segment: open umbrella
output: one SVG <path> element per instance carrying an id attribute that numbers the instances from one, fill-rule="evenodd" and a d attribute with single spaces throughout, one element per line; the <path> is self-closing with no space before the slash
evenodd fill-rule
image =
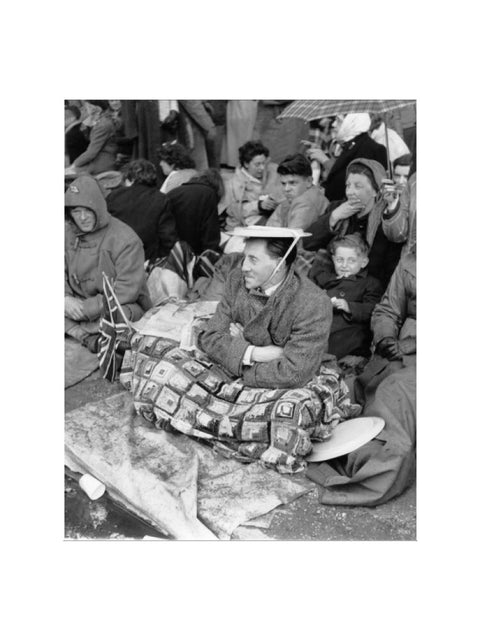
<path id="1" fill-rule="evenodd" d="M 415 105 L 417 100 L 295 100 L 278 116 L 278 119 L 289 118 L 298 118 L 306 121 L 310 121 L 346 113 L 362 113 L 367 112 L 373 114 L 384 114 L 385 118 L 386 143 L 389 171 L 390 177 L 392 177 L 387 130 L 386 113 L 403 107 Z"/>

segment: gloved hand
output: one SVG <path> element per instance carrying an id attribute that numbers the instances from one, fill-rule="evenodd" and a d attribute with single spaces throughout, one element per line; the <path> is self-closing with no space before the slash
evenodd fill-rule
<path id="1" fill-rule="evenodd" d="M 382 357 L 386 358 L 390 361 L 399 360 L 402 358 L 401 357 L 398 340 L 392 337 L 385 337 L 377 344 L 376 349 L 376 353 Z"/>

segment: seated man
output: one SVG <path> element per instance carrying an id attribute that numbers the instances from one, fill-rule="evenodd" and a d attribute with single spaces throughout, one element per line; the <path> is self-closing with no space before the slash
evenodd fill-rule
<path id="1" fill-rule="evenodd" d="M 305 229 L 316 221 L 326 210 L 328 202 L 321 187 L 312 186 L 312 170 L 310 162 L 301 154 L 295 154 L 284 159 L 277 169 L 286 199 L 281 202 L 270 216 L 266 224 L 268 226 L 295 228 Z"/>
<path id="2" fill-rule="evenodd" d="M 332 318 L 332 306 L 327 294 L 293 268 L 298 240 L 306 234 L 299 229 L 275 229 L 254 226 L 236 228 L 233 234 L 246 237 L 243 263 L 232 271 L 227 278 L 224 294 L 213 317 L 199 337 L 199 346 L 230 373 L 241 378 L 247 386 L 265 388 L 295 388 L 306 384 L 319 370 L 323 356 L 326 351 Z"/>
<path id="3" fill-rule="evenodd" d="M 95 352 L 98 346 L 99 330 L 99 319 L 103 309 L 103 272 L 111 280 L 115 294 L 128 320 L 137 321 L 151 306 L 144 269 L 144 252 L 141 240 L 129 226 L 109 214 L 103 194 L 96 180 L 86 175 L 78 178 L 69 186 L 65 198 L 66 227 L 65 232 L 65 333 L 76 339 Z"/>

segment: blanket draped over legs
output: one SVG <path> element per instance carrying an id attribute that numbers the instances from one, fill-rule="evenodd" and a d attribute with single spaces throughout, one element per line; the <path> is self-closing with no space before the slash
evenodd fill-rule
<path id="1" fill-rule="evenodd" d="M 302 388 L 282 389 L 249 388 L 240 379 L 233 377 L 195 347 L 189 351 L 179 348 L 178 342 L 162 337 L 137 333 L 131 340 L 131 350 L 126 352 L 119 380 L 133 394 L 135 410 L 156 427 L 176 430 L 188 435 L 209 440 L 217 450 L 229 456 L 246 462 L 260 459 L 265 465 L 284 473 L 291 473 L 303 470 L 306 465 L 304 458 L 312 449 L 312 440 L 323 441 L 330 437 L 334 426 L 341 421 L 358 415 L 361 407 L 351 403 L 348 388 L 335 367 L 323 365 L 316 376 Z"/>

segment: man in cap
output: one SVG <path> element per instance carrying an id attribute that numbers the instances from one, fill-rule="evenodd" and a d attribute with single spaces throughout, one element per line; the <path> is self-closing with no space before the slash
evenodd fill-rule
<path id="1" fill-rule="evenodd" d="M 232 233 L 245 238 L 244 256 L 241 265 L 231 271 L 226 281 L 224 293 L 215 314 L 199 337 L 199 346 L 233 375 L 241 377 L 247 386 L 265 388 L 292 388 L 304 386 L 317 373 L 327 348 L 332 316 L 331 302 L 325 292 L 294 270 L 293 265 L 296 255 L 296 245 L 301 237 L 307 235 L 300 229 L 253 227 L 237 227 Z"/>

